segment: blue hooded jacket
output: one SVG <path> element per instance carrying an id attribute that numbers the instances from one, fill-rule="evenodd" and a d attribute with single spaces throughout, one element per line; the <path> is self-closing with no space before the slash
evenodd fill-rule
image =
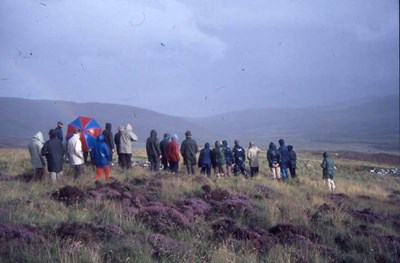
<path id="1" fill-rule="evenodd" d="M 95 145 L 91 150 L 91 158 L 94 160 L 96 167 L 104 168 L 103 167 L 109 166 L 110 158 L 110 152 L 106 143 L 103 135 L 99 135 L 97 138 L 97 141 Z"/>

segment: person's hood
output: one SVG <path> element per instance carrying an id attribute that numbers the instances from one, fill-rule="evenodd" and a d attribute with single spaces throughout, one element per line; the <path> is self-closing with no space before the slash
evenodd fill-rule
<path id="1" fill-rule="evenodd" d="M 274 150 L 276 150 L 276 146 L 272 141 L 269 145 L 269 149 Z"/>
<path id="2" fill-rule="evenodd" d="M 171 138 L 171 140 L 176 141 L 178 140 L 178 135 L 177 134 L 173 134 Z"/>
<path id="3" fill-rule="evenodd" d="M 324 152 L 323 155 L 324 159 L 325 158 L 329 156 L 328 152 Z"/>
<path id="4" fill-rule="evenodd" d="M 131 125 L 129 124 L 127 124 L 125 130 L 129 131 L 133 131 L 133 129 Z"/>
<path id="5" fill-rule="evenodd" d="M 210 148 L 210 144 L 208 143 L 209 142 L 205 143 L 204 147 L 206 148 Z"/>
<path id="6" fill-rule="evenodd" d="M 293 150 L 293 146 L 291 145 L 289 145 L 287 146 L 289 151 L 292 151 Z"/>
<path id="7" fill-rule="evenodd" d="M 227 147 L 228 146 L 228 142 L 225 140 L 223 140 L 222 143 L 224 147 Z"/>
<path id="8" fill-rule="evenodd" d="M 42 131 L 41 133 L 40 131 L 36 133 L 33 137 L 33 139 L 37 140 L 43 143 L 44 143 L 44 137 L 42 133 Z"/>
<path id="9" fill-rule="evenodd" d="M 285 144 L 285 141 L 282 139 L 279 140 L 279 145 L 282 146 Z"/>
<path id="10" fill-rule="evenodd" d="M 169 141 L 171 136 L 169 133 L 165 133 L 164 135 L 164 139 L 165 141 Z"/>
<path id="11" fill-rule="evenodd" d="M 151 138 L 156 138 L 157 136 L 157 132 L 155 130 L 151 130 L 150 135 Z"/>
<path id="12" fill-rule="evenodd" d="M 101 133 L 97 138 L 97 142 L 104 142 L 104 137 Z"/>
<path id="13" fill-rule="evenodd" d="M 112 128 L 112 124 L 110 123 L 106 123 L 105 127 L 107 131 L 108 130 L 111 130 Z"/>
<path id="14" fill-rule="evenodd" d="M 215 143 L 215 147 L 220 148 L 222 145 L 221 141 L 216 141 Z"/>

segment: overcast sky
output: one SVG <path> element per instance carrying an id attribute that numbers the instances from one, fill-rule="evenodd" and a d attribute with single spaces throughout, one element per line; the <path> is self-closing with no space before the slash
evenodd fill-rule
<path id="1" fill-rule="evenodd" d="M 165 0 L 1 0 L 0 9 L 0 96 L 40 99 L 51 99 L 81 102 L 106 102 L 130 105 L 177 116 L 206 116 L 233 110 L 267 107 L 298 107 L 330 104 L 369 96 L 399 94 L 399 0 L 291 0 L 237 0 L 233 1 Z"/>

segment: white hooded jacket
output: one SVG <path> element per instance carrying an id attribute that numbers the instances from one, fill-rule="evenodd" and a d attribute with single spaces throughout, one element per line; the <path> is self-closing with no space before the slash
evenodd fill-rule
<path id="1" fill-rule="evenodd" d="M 73 134 L 73 135 L 68 141 L 68 151 L 70 163 L 73 165 L 79 165 L 84 163 L 84 160 L 82 148 L 82 143 L 81 143 L 79 134 Z"/>

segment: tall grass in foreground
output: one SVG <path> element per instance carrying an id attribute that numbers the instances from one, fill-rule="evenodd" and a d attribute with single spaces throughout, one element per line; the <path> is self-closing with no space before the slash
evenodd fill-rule
<path id="1" fill-rule="evenodd" d="M 338 170 L 335 179 L 340 200 L 334 200 L 321 178 L 320 157 L 309 153 L 300 153 L 298 164 L 299 181 L 279 182 L 271 180 L 266 161 L 261 159 L 260 175 L 249 180 L 242 177 L 218 178 L 201 176 L 189 177 L 182 174 L 176 176 L 166 173 L 155 175 L 138 166 L 129 171 L 123 171 L 113 166 L 111 176 L 121 182 L 142 178 L 157 178 L 163 183 L 156 194 L 158 200 L 173 202 L 185 198 L 201 198 L 204 194 L 201 188 L 205 183 L 213 189 L 226 189 L 230 194 L 249 197 L 258 213 L 249 217 L 242 215 L 235 220 L 237 226 L 245 228 L 252 226 L 266 231 L 277 224 L 284 223 L 300 226 L 319 235 L 320 243 L 332 249 L 342 259 L 347 262 L 374 262 L 380 260 L 384 262 L 395 262 L 400 253 L 394 243 L 382 244 L 379 239 L 389 235 L 400 238 L 394 221 L 400 217 L 396 204 L 387 203 L 387 197 L 400 188 L 400 177 L 382 177 L 359 171 L 359 167 L 371 165 L 361 161 L 335 160 Z M 27 247 L 20 248 L 16 246 L 3 254 L 2 262 L 199 262 L 331 262 L 316 248 L 304 249 L 300 259 L 298 255 L 298 243 L 289 244 L 275 244 L 263 253 L 256 251 L 250 241 L 240 242 L 232 237 L 222 240 L 215 239 L 215 234 L 210 222 L 204 218 L 198 218 L 192 222 L 192 229 L 172 231 L 166 235 L 184 244 L 188 250 L 176 254 L 154 257 L 154 248 L 143 238 L 154 231 L 142 222 L 125 214 L 121 203 L 113 200 L 101 201 L 90 199 L 83 203 L 68 207 L 50 198 L 52 192 L 66 185 L 76 186 L 82 189 L 90 189 L 95 187 L 94 181 L 95 171 L 88 166 L 79 180 L 73 180 L 73 170 L 66 164 L 64 182 L 57 184 L 34 182 L 0 181 L 0 223 L 9 222 L 20 225 L 27 225 L 39 231 L 45 238 Z M 98 225 L 115 225 L 123 229 L 124 235 L 115 239 L 106 238 L 92 243 L 86 243 L 69 238 L 61 239 L 54 232 L 61 222 L 71 222 L 92 223 Z M 0 174 L 15 175 L 32 172 L 27 150 L 0 149 Z M 359 229 L 370 231 L 369 236 L 353 234 Z M 144 158 L 144 151 L 137 151 L 138 157 Z M 359 212 L 360 218 L 355 217 L 353 212 Z M 328 210 L 320 210 L 325 205 Z M 370 214 L 363 212 L 366 208 Z M 0 243 L 3 238 L 0 232 Z"/>

